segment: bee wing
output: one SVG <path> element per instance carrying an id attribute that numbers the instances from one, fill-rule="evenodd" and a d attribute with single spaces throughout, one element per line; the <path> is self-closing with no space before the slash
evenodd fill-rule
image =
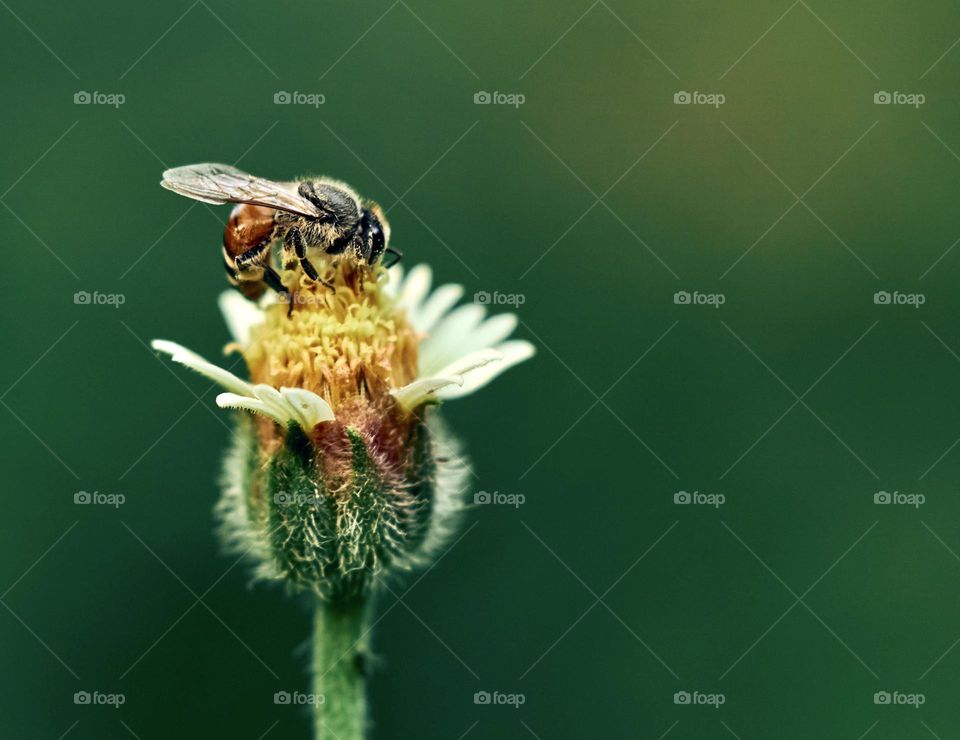
<path id="1" fill-rule="evenodd" d="M 281 183 L 254 176 L 228 165 L 212 163 L 204 163 L 168 169 L 164 172 L 161 186 L 176 193 L 202 202 L 214 204 L 235 203 L 245 203 L 277 209 L 315 218 L 326 215 L 311 202 L 299 194 L 296 183 Z"/>

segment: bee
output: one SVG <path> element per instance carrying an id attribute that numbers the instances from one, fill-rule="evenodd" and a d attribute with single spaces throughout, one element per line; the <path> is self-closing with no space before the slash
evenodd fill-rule
<path id="1" fill-rule="evenodd" d="M 388 253 L 398 259 L 402 254 L 389 247 L 390 227 L 380 206 L 362 198 L 347 184 L 329 178 L 307 179 L 291 182 L 276 182 L 249 174 L 229 165 L 204 163 L 168 169 L 163 174 L 162 187 L 195 200 L 212 204 L 236 203 L 225 227 L 223 239 L 223 258 L 229 281 L 249 299 L 256 300 L 269 288 L 281 293 L 288 292 L 272 264 L 272 243 L 281 242 L 282 265 L 289 270 L 299 265 L 309 279 L 326 283 L 308 257 L 311 249 L 326 256 L 352 259 L 358 266 L 374 266 Z"/>

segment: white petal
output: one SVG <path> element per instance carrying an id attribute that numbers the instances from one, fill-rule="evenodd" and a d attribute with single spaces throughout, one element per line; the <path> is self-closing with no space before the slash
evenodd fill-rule
<path id="1" fill-rule="evenodd" d="M 254 303 L 245 298 L 238 292 L 234 290 L 229 290 L 221 293 L 218 299 L 218 304 L 228 328 L 235 341 L 245 348 L 249 344 L 250 332 L 251 327 L 263 322 L 264 318 L 263 311 Z"/>
<path id="2" fill-rule="evenodd" d="M 311 432 L 317 424 L 335 419 L 333 411 L 323 398 L 305 389 L 291 388 L 283 388 L 279 390 L 264 384 L 251 385 L 252 395 L 228 393 L 220 394 L 217 398 L 218 405 L 224 408 L 234 408 L 262 414 L 285 426 L 292 422 L 300 426 L 307 432 Z"/>
<path id="3" fill-rule="evenodd" d="M 470 335 L 480 324 L 486 314 L 485 306 L 476 304 L 467 304 L 459 307 L 442 319 L 433 333 L 421 343 L 419 369 L 422 376 L 434 375 L 438 370 L 469 351 L 470 347 L 466 343 Z"/>
<path id="4" fill-rule="evenodd" d="M 447 387 L 437 392 L 437 397 L 446 400 L 462 397 L 471 393 L 486 385 L 496 377 L 511 367 L 533 356 L 536 352 L 534 345 L 524 340 L 513 340 L 499 344 L 495 349 L 503 357 L 499 362 L 487 363 L 464 375 L 464 384 L 459 387 Z"/>
<path id="5" fill-rule="evenodd" d="M 264 294 L 257 302 L 258 307 L 263 311 L 268 307 L 279 302 L 280 295 L 276 291 L 268 290 Z"/>
<path id="6" fill-rule="evenodd" d="M 188 367 L 216 382 L 228 390 L 241 395 L 251 395 L 251 385 L 224 369 L 210 363 L 200 356 L 176 343 L 165 340 L 153 340 L 150 345 L 156 350 L 170 355 L 172 360 Z"/>
<path id="7" fill-rule="evenodd" d="M 496 363 L 503 360 L 503 355 L 498 351 L 491 349 L 482 349 L 468 354 L 458 359 L 441 369 L 437 374 L 443 376 L 458 376 L 466 374 L 492 363 Z"/>
<path id="8" fill-rule="evenodd" d="M 497 345 L 495 349 L 503 355 L 504 361 L 509 366 L 513 366 L 536 355 L 536 347 L 531 342 L 524 340 L 510 340 Z"/>
<path id="9" fill-rule="evenodd" d="M 416 315 L 408 317 L 417 331 L 426 333 L 432 331 L 437 322 L 453 307 L 462 296 L 464 291 L 463 286 L 456 284 L 446 284 L 433 291 Z"/>
<path id="10" fill-rule="evenodd" d="M 486 320 L 470 334 L 464 338 L 464 344 L 472 351 L 492 347 L 505 340 L 511 335 L 516 328 L 518 320 L 515 314 L 507 313 L 494 316 Z"/>
<path id="11" fill-rule="evenodd" d="M 291 420 L 283 414 L 278 413 L 266 403 L 259 399 L 232 393 L 222 393 L 217 396 L 216 401 L 217 405 L 222 408 L 228 408 L 244 410 L 264 415 L 272 419 L 281 425 L 285 425 Z"/>
<path id="12" fill-rule="evenodd" d="M 335 416 L 331 407 L 322 397 L 306 389 L 282 387 L 280 391 L 281 396 L 287 401 L 290 406 L 298 411 L 306 424 L 309 431 L 319 423 L 335 420 Z"/>
<path id="13" fill-rule="evenodd" d="M 442 388 L 454 385 L 462 385 L 464 381 L 461 376 L 445 377 L 437 377 L 419 379 L 399 389 L 392 390 L 391 393 L 402 407 L 408 410 L 412 410 L 424 403 L 436 398 L 435 393 Z"/>
<path id="14" fill-rule="evenodd" d="M 278 390 L 266 384 L 253 385 L 238 378 L 228 371 L 213 365 L 194 353 L 178 344 L 164 340 L 154 340 L 151 344 L 154 349 L 169 354 L 173 360 L 193 369 L 227 388 L 230 392 L 218 395 L 217 404 L 222 407 L 240 409 L 262 414 L 283 425 L 295 422 L 310 433 L 317 424 L 336 418 L 328 403 L 318 395 L 304 389 L 294 388 L 282 388 Z"/>
<path id="15" fill-rule="evenodd" d="M 266 384 L 258 384 L 252 387 L 252 395 L 261 402 L 265 407 L 269 409 L 274 416 L 283 420 L 283 423 L 294 422 L 303 427 L 304 421 L 300 416 L 299 412 L 291 407 L 283 398 L 278 390 Z"/>
<path id="16" fill-rule="evenodd" d="M 412 410 L 426 402 L 439 400 L 438 390 L 448 388 L 452 391 L 457 389 L 452 386 L 463 386 L 470 374 L 487 365 L 501 361 L 503 357 L 501 353 L 490 349 L 472 353 L 450 364 L 435 375 L 419 379 L 401 388 L 391 392 L 400 404 L 408 410 Z"/>
<path id="17" fill-rule="evenodd" d="M 399 293 L 399 289 L 402 283 L 404 274 L 404 269 L 402 265 L 398 263 L 389 268 L 387 272 L 388 276 L 386 281 L 383 286 L 383 290 L 390 296 L 395 298 Z"/>
<path id="18" fill-rule="evenodd" d="M 421 305 L 428 293 L 432 279 L 432 270 L 427 264 L 419 264 L 412 269 L 404 281 L 398 297 L 398 305 L 414 313 L 418 312 Z"/>

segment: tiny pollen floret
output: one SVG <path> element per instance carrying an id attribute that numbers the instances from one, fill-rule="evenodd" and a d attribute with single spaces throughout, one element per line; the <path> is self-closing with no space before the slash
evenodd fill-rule
<path id="1" fill-rule="evenodd" d="M 323 265 L 326 285 L 291 270 L 282 275 L 285 284 L 295 286 L 286 294 L 271 294 L 254 304 L 235 291 L 222 293 L 219 303 L 233 340 L 224 351 L 243 355 L 250 380 L 245 380 L 171 341 L 155 340 L 152 347 L 223 386 L 217 405 L 241 411 L 234 441 L 224 464 L 222 497 L 218 507 L 222 536 L 232 550 L 254 556 L 258 577 L 286 581 L 332 604 L 362 601 L 381 578 L 428 562 L 455 530 L 463 505 L 466 471 L 458 441 L 449 435 L 432 405 L 475 392 L 509 368 L 535 354 L 530 342 L 510 339 L 518 320 L 510 313 L 487 318 L 484 306 L 469 303 L 456 307 L 464 288 L 449 284 L 430 290 L 432 275 L 426 264 L 414 267 L 405 278 L 401 267 L 363 269 L 342 260 L 335 266 Z"/>

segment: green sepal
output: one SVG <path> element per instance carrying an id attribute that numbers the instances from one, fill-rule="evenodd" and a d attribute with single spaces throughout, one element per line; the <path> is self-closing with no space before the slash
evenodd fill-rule
<path id="1" fill-rule="evenodd" d="M 287 442 L 269 463 L 266 474 L 265 499 L 269 514 L 266 522 L 267 534 L 279 573 L 292 582 L 322 591 L 319 587 L 336 571 L 336 507 L 332 498 L 328 496 L 322 479 L 317 475 L 309 442 L 304 435 L 290 429 L 288 433 Z"/>

